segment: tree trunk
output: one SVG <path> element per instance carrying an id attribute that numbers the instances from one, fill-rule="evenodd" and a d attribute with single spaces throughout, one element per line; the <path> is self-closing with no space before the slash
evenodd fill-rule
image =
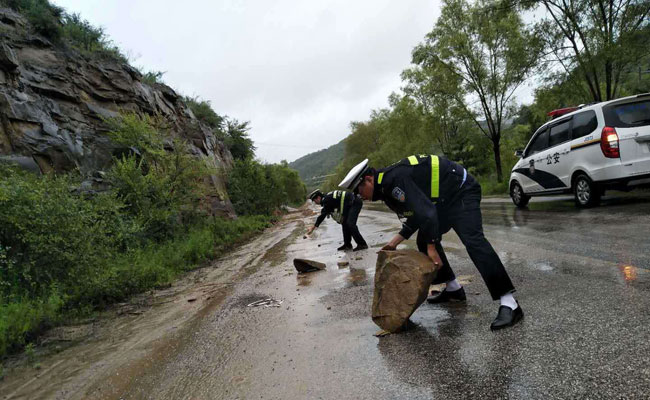
<path id="1" fill-rule="evenodd" d="M 503 180 L 503 175 L 501 163 L 500 146 L 500 142 L 499 138 L 494 138 L 492 139 L 493 143 L 493 148 L 497 177 L 498 182 L 502 182 Z"/>

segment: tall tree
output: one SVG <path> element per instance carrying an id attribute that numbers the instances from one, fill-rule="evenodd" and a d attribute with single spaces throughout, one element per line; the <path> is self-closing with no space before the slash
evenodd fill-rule
<path id="1" fill-rule="evenodd" d="M 525 26 L 516 9 L 488 0 L 480 0 L 474 4 L 464 0 L 444 0 L 441 15 L 432 31 L 426 37 L 424 42 L 413 50 L 413 63 L 423 71 L 432 73 L 442 78 L 440 87 L 474 122 L 477 127 L 492 143 L 497 178 L 500 182 L 503 178 L 501 161 L 500 144 L 504 124 L 514 113 L 514 94 L 530 75 L 538 63 L 540 47 L 536 38 Z M 457 85 L 447 85 L 456 81 Z"/>
<path id="2" fill-rule="evenodd" d="M 235 119 L 228 119 L 226 123 L 226 143 L 229 148 L 233 158 L 240 160 L 248 160 L 254 158 L 256 148 L 252 140 L 249 135 L 250 126 L 248 121 L 240 122 Z"/>
<path id="3" fill-rule="evenodd" d="M 554 61 L 569 75 L 577 71 L 594 101 L 602 101 L 616 98 L 619 94 L 625 73 L 636 73 L 642 59 L 650 50 L 650 0 L 530 0 L 527 5 L 532 8 L 541 8 L 546 13 L 546 17 L 535 25 L 537 30 Z"/>

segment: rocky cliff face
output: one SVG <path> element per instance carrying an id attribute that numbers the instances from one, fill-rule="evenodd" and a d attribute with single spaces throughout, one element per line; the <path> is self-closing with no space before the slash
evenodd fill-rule
<path id="1" fill-rule="evenodd" d="M 232 164 L 232 157 L 229 151 L 210 129 L 198 121 L 176 92 L 164 84 L 145 84 L 139 72 L 127 64 L 117 60 L 86 57 L 73 50 L 54 45 L 45 39 L 30 33 L 25 19 L 11 10 L 0 8 L 0 159 L 16 163 L 27 169 L 40 173 L 78 171 L 86 178 L 84 185 L 88 187 L 101 186 L 105 170 L 110 166 L 113 156 L 122 152 L 106 135 L 105 118 L 115 117 L 122 111 L 161 115 L 169 122 L 172 134 L 188 139 L 193 154 L 206 159 L 216 167 L 228 169 Z M 215 213 L 233 215 L 234 211 L 228 199 L 222 177 L 214 176 L 212 180 L 215 190 L 209 201 Z"/>

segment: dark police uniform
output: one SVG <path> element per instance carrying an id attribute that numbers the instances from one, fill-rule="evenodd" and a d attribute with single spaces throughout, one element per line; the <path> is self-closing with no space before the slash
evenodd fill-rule
<path id="1" fill-rule="evenodd" d="M 426 254 L 428 244 L 433 243 L 443 263 L 433 284 L 447 282 L 455 278 L 440 242 L 442 234 L 446 233 L 453 228 L 466 248 L 470 257 L 482 276 L 493 299 L 497 300 L 503 295 L 514 291 L 514 287 L 500 259 L 483 234 L 481 211 L 480 212 L 481 189 L 479 183 L 460 165 L 442 157 L 423 155 L 409 157 L 376 172 L 373 200 L 382 200 L 401 218 L 406 218 L 399 235 L 407 239 L 415 232 L 419 230 L 417 241 L 418 249 Z"/>
<path id="2" fill-rule="evenodd" d="M 367 245 L 357 226 L 357 220 L 363 204 L 362 200 L 353 193 L 341 190 L 336 190 L 323 195 L 321 201 L 322 211 L 315 223 L 316 228 L 320 225 L 327 216 L 338 211 L 341 217 L 341 222 L 344 240 L 344 245 L 351 245 L 351 240 L 353 237 L 357 245 Z"/>

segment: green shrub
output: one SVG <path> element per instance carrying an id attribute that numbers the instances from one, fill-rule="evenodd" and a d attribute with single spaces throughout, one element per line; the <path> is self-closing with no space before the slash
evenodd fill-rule
<path id="1" fill-rule="evenodd" d="M 62 299 L 57 295 L 53 294 L 41 300 L 31 300 L 23 299 L 7 303 L 4 302 L 0 303 L 0 356 L 20 348 L 31 338 L 37 333 L 57 322 L 59 318 L 59 313 L 63 303 Z"/>
<path id="2" fill-rule="evenodd" d="M 211 128 L 218 131 L 223 135 L 223 129 L 225 121 L 225 118 L 219 115 L 213 110 L 209 101 L 202 100 L 197 97 L 185 97 L 184 100 L 186 104 L 190 109 L 196 118 Z"/>
<path id="3" fill-rule="evenodd" d="M 150 244 L 140 248 L 135 248 L 121 254 L 116 254 L 109 264 L 105 266 L 95 280 L 86 286 L 68 301 L 79 306 L 90 303 L 94 309 L 116 301 L 120 301 L 131 295 L 152 288 L 164 286 L 170 283 L 182 273 L 193 269 L 207 261 L 213 259 L 228 249 L 269 226 L 271 218 L 267 216 L 247 216 L 232 220 L 214 218 L 208 222 L 191 228 L 187 232 L 165 242 Z"/>
<path id="4" fill-rule="evenodd" d="M 126 58 L 107 36 L 103 28 L 94 26 L 84 19 L 78 14 L 66 14 L 64 13 L 61 18 L 62 23 L 61 28 L 61 36 L 73 47 L 88 55 L 92 54 L 115 59 L 125 62 L 127 62 Z"/>
<path id="5" fill-rule="evenodd" d="M 158 121 L 146 115 L 126 114 L 120 118 L 110 121 L 111 127 L 109 134 L 113 141 L 127 148 L 137 149 L 137 154 L 126 155 L 116 160 L 108 175 L 109 180 L 115 189 L 118 196 L 125 204 L 127 210 L 143 228 L 143 235 L 149 239 L 159 240 L 171 237 L 179 226 L 203 213 L 200 207 L 200 199 L 211 189 L 207 182 L 210 176 L 217 173 L 201 159 L 191 155 L 187 143 L 180 139 L 173 139 L 170 151 L 165 149 L 165 137 Z"/>
<path id="6" fill-rule="evenodd" d="M 69 282 L 69 277 L 74 276 L 81 280 L 92 274 L 93 266 L 101 265 L 114 249 L 126 248 L 133 231 L 132 225 L 122 219 L 122 203 L 111 193 L 90 197 L 85 197 L 72 192 L 73 180 L 69 177 L 47 177 L 43 178 L 2 167 L 0 183 L 0 242 L 4 267 L 0 272 L 0 280 L 5 296 L 43 295 L 54 282 Z M 17 292 L 16 287 L 23 291 Z"/>
<path id="7" fill-rule="evenodd" d="M 296 205 L 304 203 L 306 190 L 296 171 L 289 168 L 286 162 L 281 164 L 267 165 L 249 159 L 247 160 L 236 160 L 228 178 L 228 192 L 236 212 L 241 215 L 270 214 L 279 208 L 288 205 Z"/>
<path id="8" fill-rule="evenodd" d="M 504 181 L 500 182 L 497 181 L 496 176 L 491 176 L 486 178 L 482 177 L 477 178 L 481 186 L 483 196 L 490 195 L 507 195 L 509 192 L 508 182 L 506 178 Z"/>
<path id="9" fill-rule="evenodd" d="M 163 79 L 162 79 L 165 73 L 166 72 L 158 71 L 150 71 L 142 73 L 142 81 L 150 85 L 158 84 L 162 84 L 163 83 Z"/>

